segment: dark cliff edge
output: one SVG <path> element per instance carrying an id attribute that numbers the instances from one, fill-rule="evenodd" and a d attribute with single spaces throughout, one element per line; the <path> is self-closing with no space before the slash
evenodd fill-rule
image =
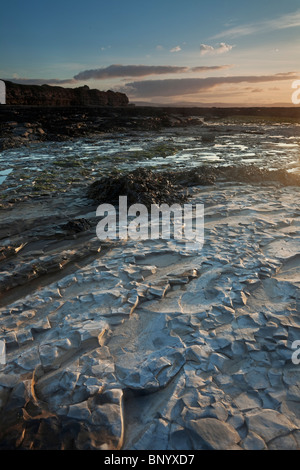
<path id="1" fill-rule="evenodd" d="M 58 86 L 40 85 L 30 85 L 18 84 L 4 80 L 6 87 L 6 105 L 48 106 L 111 106 L 115 107 L 126 106 L 130 103 L 126 94 L 110 91 L 102 91 L 95 89 L 91 89 L 86 85 L 75 88 L 66 88 Z"/>

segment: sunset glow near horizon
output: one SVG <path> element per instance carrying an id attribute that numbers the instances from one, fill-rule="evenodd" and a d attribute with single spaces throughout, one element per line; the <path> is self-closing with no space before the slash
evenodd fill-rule
<path id="1" fill-rule="evenodd" d="M 291 99 L 293 82 L 300 79 L 299 45 L 300 35 L 300 0 L 258 0 L 250 2 L 213 0 L 206 2 L 199 0 L 188 0 L 184 2 L 176 0 L 153 0 L 149 2 L 112 0 L 108 2 L 92 0 L 81 2 L 53 0 L 49 5 L 36 0 L 16 1 L 2 5 L 0 24 L 1 59 L 0 66 L 0 79 L 29 84 L 45 84 L 72 87 L 87 85 L 92 88 L 125 92 L 132 103 L 199 105 L 216 106 L 220 105 L 243 106 L 293 105 Z"/>

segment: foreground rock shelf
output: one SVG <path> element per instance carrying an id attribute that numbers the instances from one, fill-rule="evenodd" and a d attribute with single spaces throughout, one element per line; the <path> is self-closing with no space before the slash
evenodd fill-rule
<path id="1" fill-rule="evenodd" d="M 89 220 L 83 231 L 69 234 L 75 262 L 70 271 L 60 270 L 44 284 L 27 283 L 12 288 L 2 296 L 0 339 L 5 340 L 7 348 L 6 363 L 0 371 L 0 449 L 160 449 L 164 450 L 227 449 L 300 449 L 299 365 L 292 363 L 293 342 L 300 339 L 299 299 L 300 277 L 300 221 L 299 188 L 268 184 L 218 183 L 212 186 L 194 188 L 193 201 L 205 204 L 205 243 L 202 249 L 186 251 L 181 243 L 170 240 L 102 244 L 95 236 L 95 221 L 86 202 L 68 211 L 70 217 Z M 63 219 L 67 205 L 45 201 L 49 223 Z M 28 251 L 13 253 L 11 259 L 27 261 L 44 256 L 45 252 L 38 254 L 38 246 L 31 245 Z M 51 246 L 51 236 L 43 246 L 49 246 L 49 256 L 55 256 L 68 243 L 64 237 Z M 76 266 L 76 258 L 84 248 L 91 248 L 90 257 Z M 35 220 L 34 229 L 38 231 L 39 221 Z"/>
<path id="2" fill-rule="evenodd" d="M 55 100 L 51 101 L 52 105 L 4 105 L 0 105 L 0 150 L 9 148 L 22 147 L 39 142 L 65 141 L 82 137 L 100 136 L 111 132 L 136 131 L 155 131 L 170 128 L 185 128 L 193 125 L 199 127 L 209 123 L 206 127 L 209 132 L 206 137 L 211 140 L 210 131 L 215 132 L 214 124 L 222 120 L 233 120 L 241 125 L 245 119 L 256 124 L 267 122 L 298 123 L 300 116 L 300 107 L 284 108 L 196 108 L 158 107 L 136 106 L 129 104 L 125 95 L 118 93 L 97 91 L 105 96 L 100 105 L 67 105 L 70 96 L 67 96 L 66 105 L 55 105 Z M 292 130 L 299 135 L 299 129 Z M 98 90 L 90 90 L 86 93 L 92 92 Z M 83 97 L 86 90 L 82 90 Z M 56 87 L 45 87 L 51 89 Z"/>
<path id="3" fill-rule="evenodd" d="M 41 142 L 66 141 L 82 137 L 100 136 L 113 132 L 144 130 L 152 131 L 172 127 L 190 126 L 192 124 L 203 126 L 203 121 L 200 115 L 190 110 L 180 110 L 164 108 L 137 108 L 129 106 L 116 97 L 114 102 L 112 96 L 112 105 L 105 103 L 101 106 L 30 106 L 6 105 L 0 106 L 0 150 L 11 148 L 28 146 L 33 143 Z"/>

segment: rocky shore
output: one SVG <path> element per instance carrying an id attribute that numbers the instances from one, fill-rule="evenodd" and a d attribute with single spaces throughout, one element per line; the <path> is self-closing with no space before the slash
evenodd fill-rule
<path id="1" fill-rule="evenodd" d="M 126 96 L 120 98 L 116 93 L 115 99 L 111 98 L 110 105 L 104 100 L 101 105 L 91 105 L 55 106 L 52 101 L 52 106 L 32 105 L 0 105 L 0 150 L 17 147 L 27 146 L 32 143 L 70 140 L 85 137 L 99 136 L 112 132 L 157 131 L 170 128 L 178 128 L 194 126 L 202 126 L 206 120 L 211 122 L 229 118 L 236 118 L 242 123 L 245 116 L 247 120 L 253 119 L 253 124 L 268 121 L 296 122 L 300 117 L 300 108 L 295 108 L 181 108 L 151 107 L 136 107 L 129 104 Z"/>
<path id="2" fill-rule="evenodd" d="M 185 252 L 179 244 L 169 241 L 102 243 L 95 236 L 95 218 L 90 203 L 70 195 L 61 199 L 33 201 L 23 204 L 19 217 L 10 210 L 1 213 L 2 224 L 11 226 L 9 258 L 2 264 L 1 337 L 7 344 L 7 361 L 0 374 L 1 412 L 1 449 L 162 449 L 168 450 L 235 449 L 300 449 L 299 366 L 292 362 L 292 342 L 299 339 L 299 240 L 298 188 L 226 184 L 194 188 L 193 200 L 206 204 L 205 247 L 199 252 Z M 62 223 L 66 212 L 76 223 Z"/>
<path id="3" fill-rule="evenodd" d="M 110 107 L 58 107 L 30 107 L 6 106 L 4 109 L 0 108 L 0 150 L 25 146 L 35 143 L 46 141 L 59 141 L 70 140 L 82 137 L 100 136 L 110 132 L 121 132 L 133 130 L 158 130 L 163 128 L 188 126 L 194 124 L 202 125 L 202 120 L 192 116 L 181 116 L 174 113 L 169 113 L 159 110 L 149 115 L 124 108 Z"/>
<path id="4" fill-rule="evenodd" d="M 28 146 L 18 146 L 3 154 L 10 159 L 1 185 L 0 228 L 0 339 L 6 346 L 5 364 L 0 364 L 0 449 L 200 450 L 213 449 L 253 450 L 268 449 L 300 450 L 300 403 L 299 399 L 300 367 L 295 358 L 294 342 L 299 340 L 300 236 L 299 175 L 281 168 L 270 171 L 254 164 L 234 164 L 237 153 L 230 154 L 225 146 L 226 166 L 209 163 L 187 168 L 186 154 L 193 144 L 198 156 L 202 148 L 211 158 L 216 132 L 215 126 L 207 126 L 197 117 L 168 114 L 171 126 L 164 128 L 162 110 L 154 111 L 150 118 L 140 110 L 137 127 L 132 125 L 136 118 L 135 110 L 128 108 L 126 120 L 122 111 L 102 109 L 111 119 L 110 131 L 97 129 L 95 137 L 83 134 L 80 139 L 61 131 L 62 146 L 50 139 L 40 142 L 26 136 Z M 113 191 L 132 194 L 136 177 L 142 202 L 187 201 L 205 205 L 205 243 L 201 250 L 186 250 L 183 240 L 144 240 L 100 241 L 96 236 L 96 207 L 103 199 L 113 202 Z M 259 127 L 233 128 L 222 126 L 216 137 L 216 147 L 221 149 L 232 135 L 232 152 L 242 152 L 246 140 L 257 146 L 267 131 Z M 7 108 L 7 116 L 17 111 L 14 129 L 22 123 L 39 124 L 51 139 L 50 126 L 55 126 L 55 110 L 39 110 Z M 284 161 L 284 155 L 276 153 L 284 138 L 290 152 L 295 129 L 268 130 L 267 167 Z M 72 122 L 78 110 L 61 113 Z M 98 119 L 99 109 L 90 109 L 89 119 Z M 270 140 L 273 131 L 276 145 L 272 155 Z M 183 166 L 175 169 L 172 154 Z M 190 129 L 188 119 L 195 119 L 196 125 Z M 158 124 L 149 130 L 147 121 Z M 155 200 L 156 192 L 165 199 Z M 245 149 L 245 159 L 252 159 Z M 117 117 L 123 115 L 115 128 Z"/>

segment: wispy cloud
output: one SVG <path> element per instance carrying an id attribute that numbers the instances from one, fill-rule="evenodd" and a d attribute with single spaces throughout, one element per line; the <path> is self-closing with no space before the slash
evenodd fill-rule
<path id="1" fill-rule="evenodd" d="M 198 72 L 202 73 L 207 71 L 220 70 L 228 69 L 233 67 L 233 65 L 219 65 L 217 66 L 201 66 L 193 67 L 190 69 L 189 70 L 193 72 Z"/>
<path id="2" fill-rule="evenodd" d="M 226 84 L 253 83 L 274 82 L 293 79 L 297 77 L 297 73 L 291 72 L 289 73 L 281 73 L 272 75 L 254 76 L 240 76 L 218 77 L 196 78 L 169 79 L 153 80 L 139 81 L 128 83 L 120 90 L 133 97 L 176 96 L 180 96 L 186 94 L 192 94 L 213 89 L 214 88 Z"/>
<path id="3" fill-rule="evenodd" d="M 45 84 L 52 85 L 61 85 L 76 84 L 79 82 L 93 80 L 100 80 L 116 78 L 129 78 L 138 77 L 142 78 L 147 76 L 156 75 L 162 75 L 188 73 L 203 73 L 210 71 L 223 70 L 232 67 L 232 65 L 202 66 L 190 67 L 185 66 L 155 65 L 119 65 L 115 64 L 104 68 L 85 70 L 79 73 L 72 78 L 66 79 L 47 79 L 23 78 L 19 77 L 7 78 L 6 80 L 22 84 L 41 85 Z"/>
<path id="4" fill-rule="evenodd" d="M 80 81 L 84 81 L 92 79 L 97 80 L 112 78 L 140 77 L 144 77 L 154 75 L 176 74 L 190 72 L 205 72 L 211 70 L 219 70 L 231 67 L 231 65 L 205 66 L 194 67 L 162 65 L 117 65 L 115 64 L 104 68 L 85 70 L 74 76 L 74 80 Z"/>
<path id="5" fill-rule="evenodd" d="M 111 45 L 107 45 L 109 46 L 104 46 L 100 47 L 100 49 L 103 53 L 104 50 L 105 52 L 106 50 L 111 48 Z"/>
<path id="6" fill-rule="evenodd" d="M 76 84 L 77 82 L 78 81 L 73 78 L 67 79 L 44 79 L 24 78 L 20 77 L 16 78 L 15 77 L 11 78 L 3 79 L 5 80 L 21 84 L 36 85 L 45 85 L 43 84 L 51 85 L 55 86 L 56 84 L 58 86 L 68 84 Z"/>
<path id="7" fill-rule="evenodd" d="M 230 28 L 225 30 L 218 34 L 213 36 L 212 39 L 218 39 L 228 37 L 232 38 L 242 36 L 279 30 L 292 28 L 300 26 L 300 9 L 292 13 L 286 14 L 279 17 L 258 22 L 254 23 L 245 24 Z"/>
<path id="8" fill-rule="evenodd" d="M 141 77 L 151 75 L 156 75 L 174 73 L 181 73 L 186 71 L 188 67 L 172 66 L 131 65 L 114 64 L 105 68 L 101 68 L 88 70 L 83 71 L 78 74 L 74 76 L 74 79 L 80 81 L 78 80 L 103 79 L 111 78 L 134 77 Z"/>
<path id="9" fill-rule="evenodd" d="M 200 45 L 200 55 L 210 55 L 223 54 L 228 52 L 231 51 L 234 46 L 232 45 L 227 44 L 223 42 L 215 46 L 214 46 L 203 44 Z"/>
<path id="10" fill-rule="evenodd" d="M 181 51 L 181 47 L 180 46 L 176 46 L 171 49 L 170 50 L 171 53 L 180 52 Z"/>

